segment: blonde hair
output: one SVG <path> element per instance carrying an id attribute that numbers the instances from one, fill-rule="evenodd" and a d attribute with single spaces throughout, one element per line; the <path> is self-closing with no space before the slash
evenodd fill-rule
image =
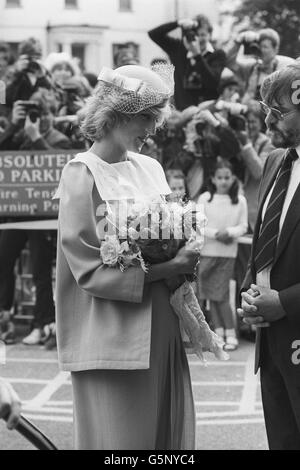
<path id="1" fill-rule="evenodd" d="M 156 121 L 156 127 L 160 127 L 170 115 L 171 111 L 168 99 L 165 99 L 160 103 L 147 108 L 136 114 L 121 112 L 115 109 L 114 103 L 106 92 L 107 90 L 107 85 L 100 81 L 97 86 L 92 96 L 88 98 L 86 104 L 79 114 L 81 122 L 81 131 L 86 138 L 91 141 L 98 141 L 102 139 L 114 129 L 127 123 L 134 117 L 140 114 L 147 114 L 153 117 Z"/>

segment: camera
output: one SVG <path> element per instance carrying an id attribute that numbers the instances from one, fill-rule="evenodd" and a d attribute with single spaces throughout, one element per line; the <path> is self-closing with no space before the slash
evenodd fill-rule
<path id="1" fill-rule="evenodd" d="M 241 131 L 245 131 L 246 129 L 246 120 L 244 116 L 242 115 L 229 115 L 228 119 L 228 123 L 232 130 L 239 132 Z"/>
<path id="2" fill-rule="evenodd" d="M 261 56 L 261 52 L 260 47 L 258 40 L 258 35 L 257 37 L 254 41 L 250 41 L 250 42 L 245 40 L 241 43 L 244 47 L 244 53 L 245 55 L 249 55 L 259 57 Z"/>
<path id="3" fill-rule="evenodd" d="M 197 29 L 195 28 L 189 28 L 187 29 L 183 29 L 182 31 L 183 37 L 185 37 L 188 42 L 192 42 L 196 40 L 197 36 Z"/>
<path id="4" fill-rule="evenodd" d="M 74 114 L 78 111 L 78 107 L 75 103 L 76 101 L 79 97 L 79 92 L 78 87 L 72 84 L 73 85 L 66 85 L 61 87 L 62 91 L 62 102 L 63 106 L 66 106 L 68 114 Z"/>
<path id="5" fill-rule="evenodd" d="M 31 121 L 31 122 L 35 123 L 41 116 L 41 111 L 40 107 L 36 102 L 32 101 L 23 101 L 22 104 L 26 112 L 26 113 Z"/>
<path id="6" fill-rule="evenodd" d="M 28 65 L 25 71 L 27 73 L 38 73 L 43 72 L 43 67 L 39 60 L 38 60 L 33 56 L 27 56 L 29 61 Z"/>
<path id="7" fill-rule="evenodd" d="M 204 121 L 200 121 L 195 124 L 195 130 L 197 134 L 197 135 L 202 136 L 203 134 L 203 132 L 206 126 L 206 122 Z"/>

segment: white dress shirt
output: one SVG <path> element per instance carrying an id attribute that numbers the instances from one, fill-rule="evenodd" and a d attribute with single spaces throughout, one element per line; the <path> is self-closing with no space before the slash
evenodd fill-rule
<path id="1" fill-rule="evenodd" d="M 300 158 L 299 158 L 293 162 L 289 184 L 283 206 L 279 224 L 279 235 L 281 231 L 288 209 L 293 197 L 300 182 Z M 271 266 L 269 266 L 257 274 L 257 285 L 266 287 L 270 288 L 270 278 Z M 275 185 L 276 179 L 269 193 L 266 198 L 263 208 L 262 213 L 262 221 L 263 221 L 268 204 Z M 296 149 L 298 156 L 300 155 L 300 144 Z M 279 237 L 278 237 L 277 241 L 278 243 Z"/>

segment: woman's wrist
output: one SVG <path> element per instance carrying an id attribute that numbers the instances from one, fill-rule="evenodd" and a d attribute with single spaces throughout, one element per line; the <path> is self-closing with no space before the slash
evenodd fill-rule
<path id="1" fill-rule="evenodd" d="M 152 265 L 149 266 L 148 271 L 145 276 L 145 284 L 166 279 L 175 276 L 173 275 L 179 273 L 178 268 L 178 264 L 174 258 L 170 260 L 163 263 Z"/>

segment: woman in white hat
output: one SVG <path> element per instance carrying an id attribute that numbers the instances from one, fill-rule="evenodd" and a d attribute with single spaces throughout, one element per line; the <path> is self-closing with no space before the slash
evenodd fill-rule
<path id="1" fill-rule="evenodd" d="M 104 265 L 100 257 L 99 228 L 103 219 L 103 207 L 110 207 L 117 202 L 152 197 L 163 197 L 171 192 L 160 163 L 139 153 L 147 136 L 153 133 L 169 114 L 169 99 L 172 93 L 171 77 L 133 64 L 114 70 L 104 68 L 100 74 L 98 86 L 86 105 L 82 127 L 84 134 L 93 144 L 89 151 L 78 155 L 64 167 L 57 196 L 60 200 L 57 264 L 57 290 L 56 305 L 59 361 L 63 370 L 71 371 L 74 403 L 75 445 L 76 449 L 193 449 L 195 437 L 195 417 L 189 369 L 180 333 L 178 320 L 169 303 L 169 293 L 163 281 L 179 273 L 192 273 L 198 260 L 198 252 L 181 249 L 174 260 L 150 267 L 147 274 L 139 267 L 129 267 L 125 272 Z"/>

